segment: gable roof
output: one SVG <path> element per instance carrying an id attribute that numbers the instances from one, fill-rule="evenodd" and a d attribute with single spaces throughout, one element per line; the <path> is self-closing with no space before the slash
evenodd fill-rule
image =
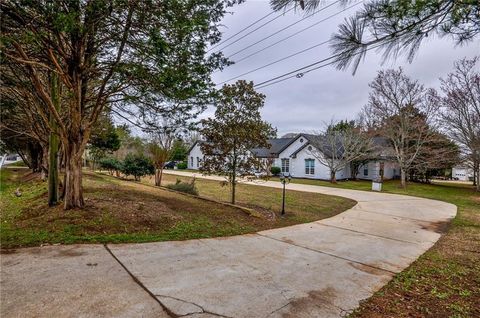
<path id="1" fill-rule="evenodd" d="M 251 149 L 251 151 L 256 157 L 261 158 L 267 158 L 278 157 L 278 154 L 290 144 L 293 138 L 277 138 L 273 139 L 269 139 L 267 143 L 271 146 L 267 148 L 263 147 L 255 148 Z"/>
<path id="2" fill-rule="evenodd" d="M 192 150 L 197 144 L 201 144 L 205 141 L 199 140 L 198 140 L 194 142 L 190 147 L 187 152 L 189 154 Z"/>

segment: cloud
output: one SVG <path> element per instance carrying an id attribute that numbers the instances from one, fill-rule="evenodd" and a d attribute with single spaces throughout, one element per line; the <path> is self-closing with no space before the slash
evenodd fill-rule
<path id="1" fill-rule="evenodd" d="M 262 114 L 263 118 L 278 128 L 279 135 L 289 132 L 303 131 L 317 129 L 331 119 L 353 119 L 367 101 L 369 90 L 368 83 L 373 80 L 379 69 L 403 67 L 408 75 L 429 87 L 439 87 L 439 77 L 443 77 L 452 69 L 454 61 L 466 56 L 471 57 L 480 52 L 480 43 L 476 42 L 463 47 L 456 47 L 453 41 L 447 38 L 441 39 L 431 36 L 422 45 L 414 61 L 410 65 L 403 56 L 396 60 L 390 60 L 383 64 L 380 52 L 369 51 L 365 60 L 360 66 L 355 76 L 351 76 L 351 70 L 339 71 L 330 66 L 311 72 L 300 78 L 295 78 L 261 89 L 266 96 L 266 102 Z M 354 13 L 355 7 L 273 47 L 215 74 L 213 78 L 218 83 L 267 64 L 329 39 L 343 20 Z M 331 55 L 328 45 L 323 45 L 240 78 L 258 83 L 327 57 Z M 232 8 L 233 14 L 225 16 L 222 22 L 225 26 L 223 38 L 227 38 L 256 20 L 271 12 L 268 1 L 248 1 Z M 224 54 L 228 56 L 269 35 L 292 23 L 299 21 L 304 17 L 303 12 L 291 12 L 285 14 L 276 20 L 223 50 Z M 338 12 L 342 8 L 335 5 L 307 19 L 232 57 L 233 61 L 238 60 L 264 47 Z M 202 117 L 212 116 L 214 110 L 210 109 Z M 277 15 L 273 14 L 262 23 Z"/>

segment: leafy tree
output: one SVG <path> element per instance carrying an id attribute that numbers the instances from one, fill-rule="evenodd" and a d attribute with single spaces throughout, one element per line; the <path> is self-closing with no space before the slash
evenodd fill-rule
<path id="1" fill-rule="evenodd" d="M 97 122 L 95 126 L 92 130 L 92 134 L 90 138 L 88 146 L 89 153 L 93 160 L 92 167 L 93 171 L 95 168 L 95 163 L 99 160 L 107 155 L 112 153 L 120 148 L 121 143 L 120 138 L 114 125 L 110 117 L 104 114 Z"/>
<path id="2" fill-rule="evenodd" d="M 101 168 L 106 170 L 109 171 L 110 175 L 112 175 L 116 173 L 118 177 L 118 172 L 122 171 L 122 161 L 121 163 L 118 159 L 111 157 L 105 157 L 107 158 L 102 158 L 99 163 Z"/>
<path id="3" fill-rule="evenodd" d="M 456 1 L 452 0 L 445 1 L 431 0 L 420 1 L 400 0 L 396 1 L 380 0 L 365 1 L 363 8 L 339 26 L 339 30 L 332 37 L 332 46 L 337 68 L 344 69 L 353 63 L 354 72 L 365 56 L 368 48 L 379 47 L 384 50 L 384 58 L 395 57 L 406 52 L 409 62 L 413 59 L 423 40 L 432 35 L 445 36 L 451 37 L 458 45 L 473 41 L 480 34 L 480 7 L 477 0 Z M 326 2 L 319 0 L 270 0 L 273 10 L 281 10 L 291 6 L 299 5 L 308 12 L 312 12 Z M 351 1 L 342 0 L 345 5 Z"/>
<path id="4" fill-rule="evenodd" d="M 84 206 L 82 186 L 82 156 L 95 124 L 102 113 L 107 107 L 126 120 L 137 119 L 141 121 L 153 113 L 169 116 L 180 114 L 189 117 L 203 110 L 210 97 L 213 85 L 209 74 L 226 64 L 226 60 L 221 53 L 206 54 L 207 44 L 213 44 L 221 40 L 218 24 L 225 12 L 225 7 L 233 3 L 216 0 L 129 1 L 77 0 L 39 1 L 7 0 L 0 3 L 2 15 L 2 63 L 15 64 L 27 74 L 37 96 L 45 107 L 39 107 L 35 109 L 47 127 L 52 119 L 55 124 L 63 149 L 65 165 L 65 209 Z M 62 92 L 60 103 L 61 107 L 57 108 L 51 92 L 45 88 L 44 80 L 51 71 L 58 75 Z"/>
<path id="5" fill-rule="evenodd" d="M 401 186 L 406 188 L 406 177 L 409 170 L 426 144 L 434 140 L 437 136 L 435 132 L 438 109 L 438 100 L 436 92 L 431 89 L 427 89 L 422 85 L 406 76 L 401 68 L 396 70 L 379 71 L 376 78 L 369 85 L 371 89 L 368 103 L 364 109 L 364 118 L 368 119 L 370 128 L 376 131 L 382 136 L 387 138 L 391 144 L 394 151 L 393 155 L 400 167 L 401 173 Z"/>
<path id="6" fill-rule="evenodd" d="M 207 141 L 200 146 L 205 156 L 201 165 L 201 171 L 210 174 L 214 173 L 224 175 L 231 187 L 231 202 L 235 204 L 235 189 L 239 177 L 251 175 L 256 167 L 260 166 L 259 160 L 250 154 L 250 149 L 258 147 L 268 147 L 268 138 L 275 134 L 275 129 L 268 123 L 261 120 L 260 109 L 264 104 L 265 95 L 254 91 L 253 82 L 248 83 L 242 80 L 230 85 L 224 85 L 220 91 L 215 102 L 216 109 L 214 118 L 202 120 L 202 127 L 200 131 Z"/>
<path id="7" fill-rule="evenodd" d="M 183 161 L 186 159 L 187 155 L 188 149 L 185 143 L 182 139 L 178 139 L 173 142 L 171 160 L 178 161 Z"/>
<path id="8" fill-rule="evenodd" d="M 465 161 L 470 162 L 474 171 L 476 187 L 480 192 L 480 57 L 476 57 L 472 59 L 463 59 L 455 63 L 454 70 L 445 78 L 441 80 L 441 88 L 445 96 L 441 97 L 442 111 L 442 117 L 444 124 L 444 129 L 450 137 L 460 145 Z"/>
<path id="9" fill-rule="evenodd" d="M 430 141 L 428 141 L 420 151 L 418 155 L 413 162 L 410 174 L 410 179 L 413 180 L 429 182 L 430 177 L 438 173 L 447 169 L 450 169 L 459 162 L 460 156 L 460 151 L 458 145 L 441 133 L 434 132 Z"/>
<path id="10" fill-rule="evenodd" d="M 128 154 L 123 162 L 121 171 L 127 176 L 132 175 L 134 176 L 135 181 L 140 181 L 140 178 L 146 175 L 151 175 L 155 173 L 155 169 L 151 160 L 147 157 L 143 155 L 139 154 Z"/>

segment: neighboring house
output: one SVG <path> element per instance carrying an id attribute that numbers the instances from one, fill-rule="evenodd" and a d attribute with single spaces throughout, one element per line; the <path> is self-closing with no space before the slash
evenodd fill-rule
<path id="1" fill-rule="evenodd" d="M 204 141 L 196 141 L 190 148 L 188 151 L 188 162 L 187 167 L 188 169 L 197 170 L 201 167 L 201 161 L 202 163 L 204 157 L 203 153 L 201 149 L 201 145 Z"/>
<path id="2" fill-rule="evenodd" d="M 312 154 L 313 147 L 310 143 L 309 139 L 313 135 L 305 134 L 297 134 L 292 137 L 271 139 L 269 140 L 270 148 L 255 148 L 251 150 L 253 155 L 265 161 L 271 161 L 273 166 L 279 167 L 282 173 L 289 174 L 293 177 L 298 178 L 304 178 L 328 180 L 330 177 L 330 172 L 329 168 L 322 164 Z M 357 178 L 371 180 L 379 177 L 381 167 L 383 166 L 385 179 L 390 179 L 398 176 L 400 172 L 397 165 L 393 161 L 389 160 L 387 155 L 381 154 L 378 161 L 371 161 L 360 167 Z M 204 156 L 201 150 L 201 143 L 204 141 L 197 141 L 191 147 L 188 152 L 188 169 L 196 170 L 200 168 Z M 336 173 L 337 180 L 347 179 L 351 178 L 350 166 L 348 165 Z"/>
<path id="3" fill-rule="evenodd" d="M 473 169 L 467 166 L 456 166 L 452 168 L 452 177 L 454 180 L 467 181 L 473 180 Z"/>

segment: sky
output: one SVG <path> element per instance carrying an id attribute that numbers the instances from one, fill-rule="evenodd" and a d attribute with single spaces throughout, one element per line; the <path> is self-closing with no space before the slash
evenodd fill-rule
<path id="1" fill-rule="evenodd" d="M 353 119 L 367 102 L 369 91 L 368 85 L 374 78 L 377 72 L 382 69 L 402 67 L 409 76 L 418 80 L 427 87 L 439 88 L 439 78 L 444 77 L 452 70 L 454 61 L 466 57 L 472 57 L 480 54 L 480 41 L 473 42 L 466 46 L 456 48 L 453 40 L 446 38 L 441 39 L 430 35 L 423 43 L 412 63 L 408 63 L 404 56 L 382 63 L 381 52 L 369 51 L 364 62 L 360 64 L 356 74 L 352 76 L 351 69 L 340 71 L 333 66 L 328 66 L 306 74 L 301 78 L 294 78 L 258 90 L 266 95 L 265 105 L 261 112 L 263 118 L 277 128 L 279 137 L 286 133 L 320 130 L 330 120 Z M 345 18 L 354 14 L 362 5 L 361 3 L 340 13 L 345 7 L 337 5 L 333 0 L 323 2 L 329 7 L 257 44 L 252 44 L 306 17 L 305 13 L 298 10 L 285 13 L 275 13 L 228 41 L 223 42 L 211 51 L 221 49 L 226 57 L 240 51 L 229 59 L 236 61 L 298 31 L 322 20 L 326 20 L 264 51 L 213 74 L 213 80 L 217 84 L 328 40 Z M 237 79 L 242 79 L 258 83 L 330 56 L 331 52 L 327 43 L 275 64 L 228 82 L 233 84 Z M 228 38 L 255 21 L 272 12 L 268 1 L 248 1 L 230 8 L 231 14 L 227 14 L 222 21 L 223 40 Z M 277 19 L 230 45 L 237 39 L 279 15 Z M 214 109 L 210 107 L 200 118 L 213 116 Z"/>

